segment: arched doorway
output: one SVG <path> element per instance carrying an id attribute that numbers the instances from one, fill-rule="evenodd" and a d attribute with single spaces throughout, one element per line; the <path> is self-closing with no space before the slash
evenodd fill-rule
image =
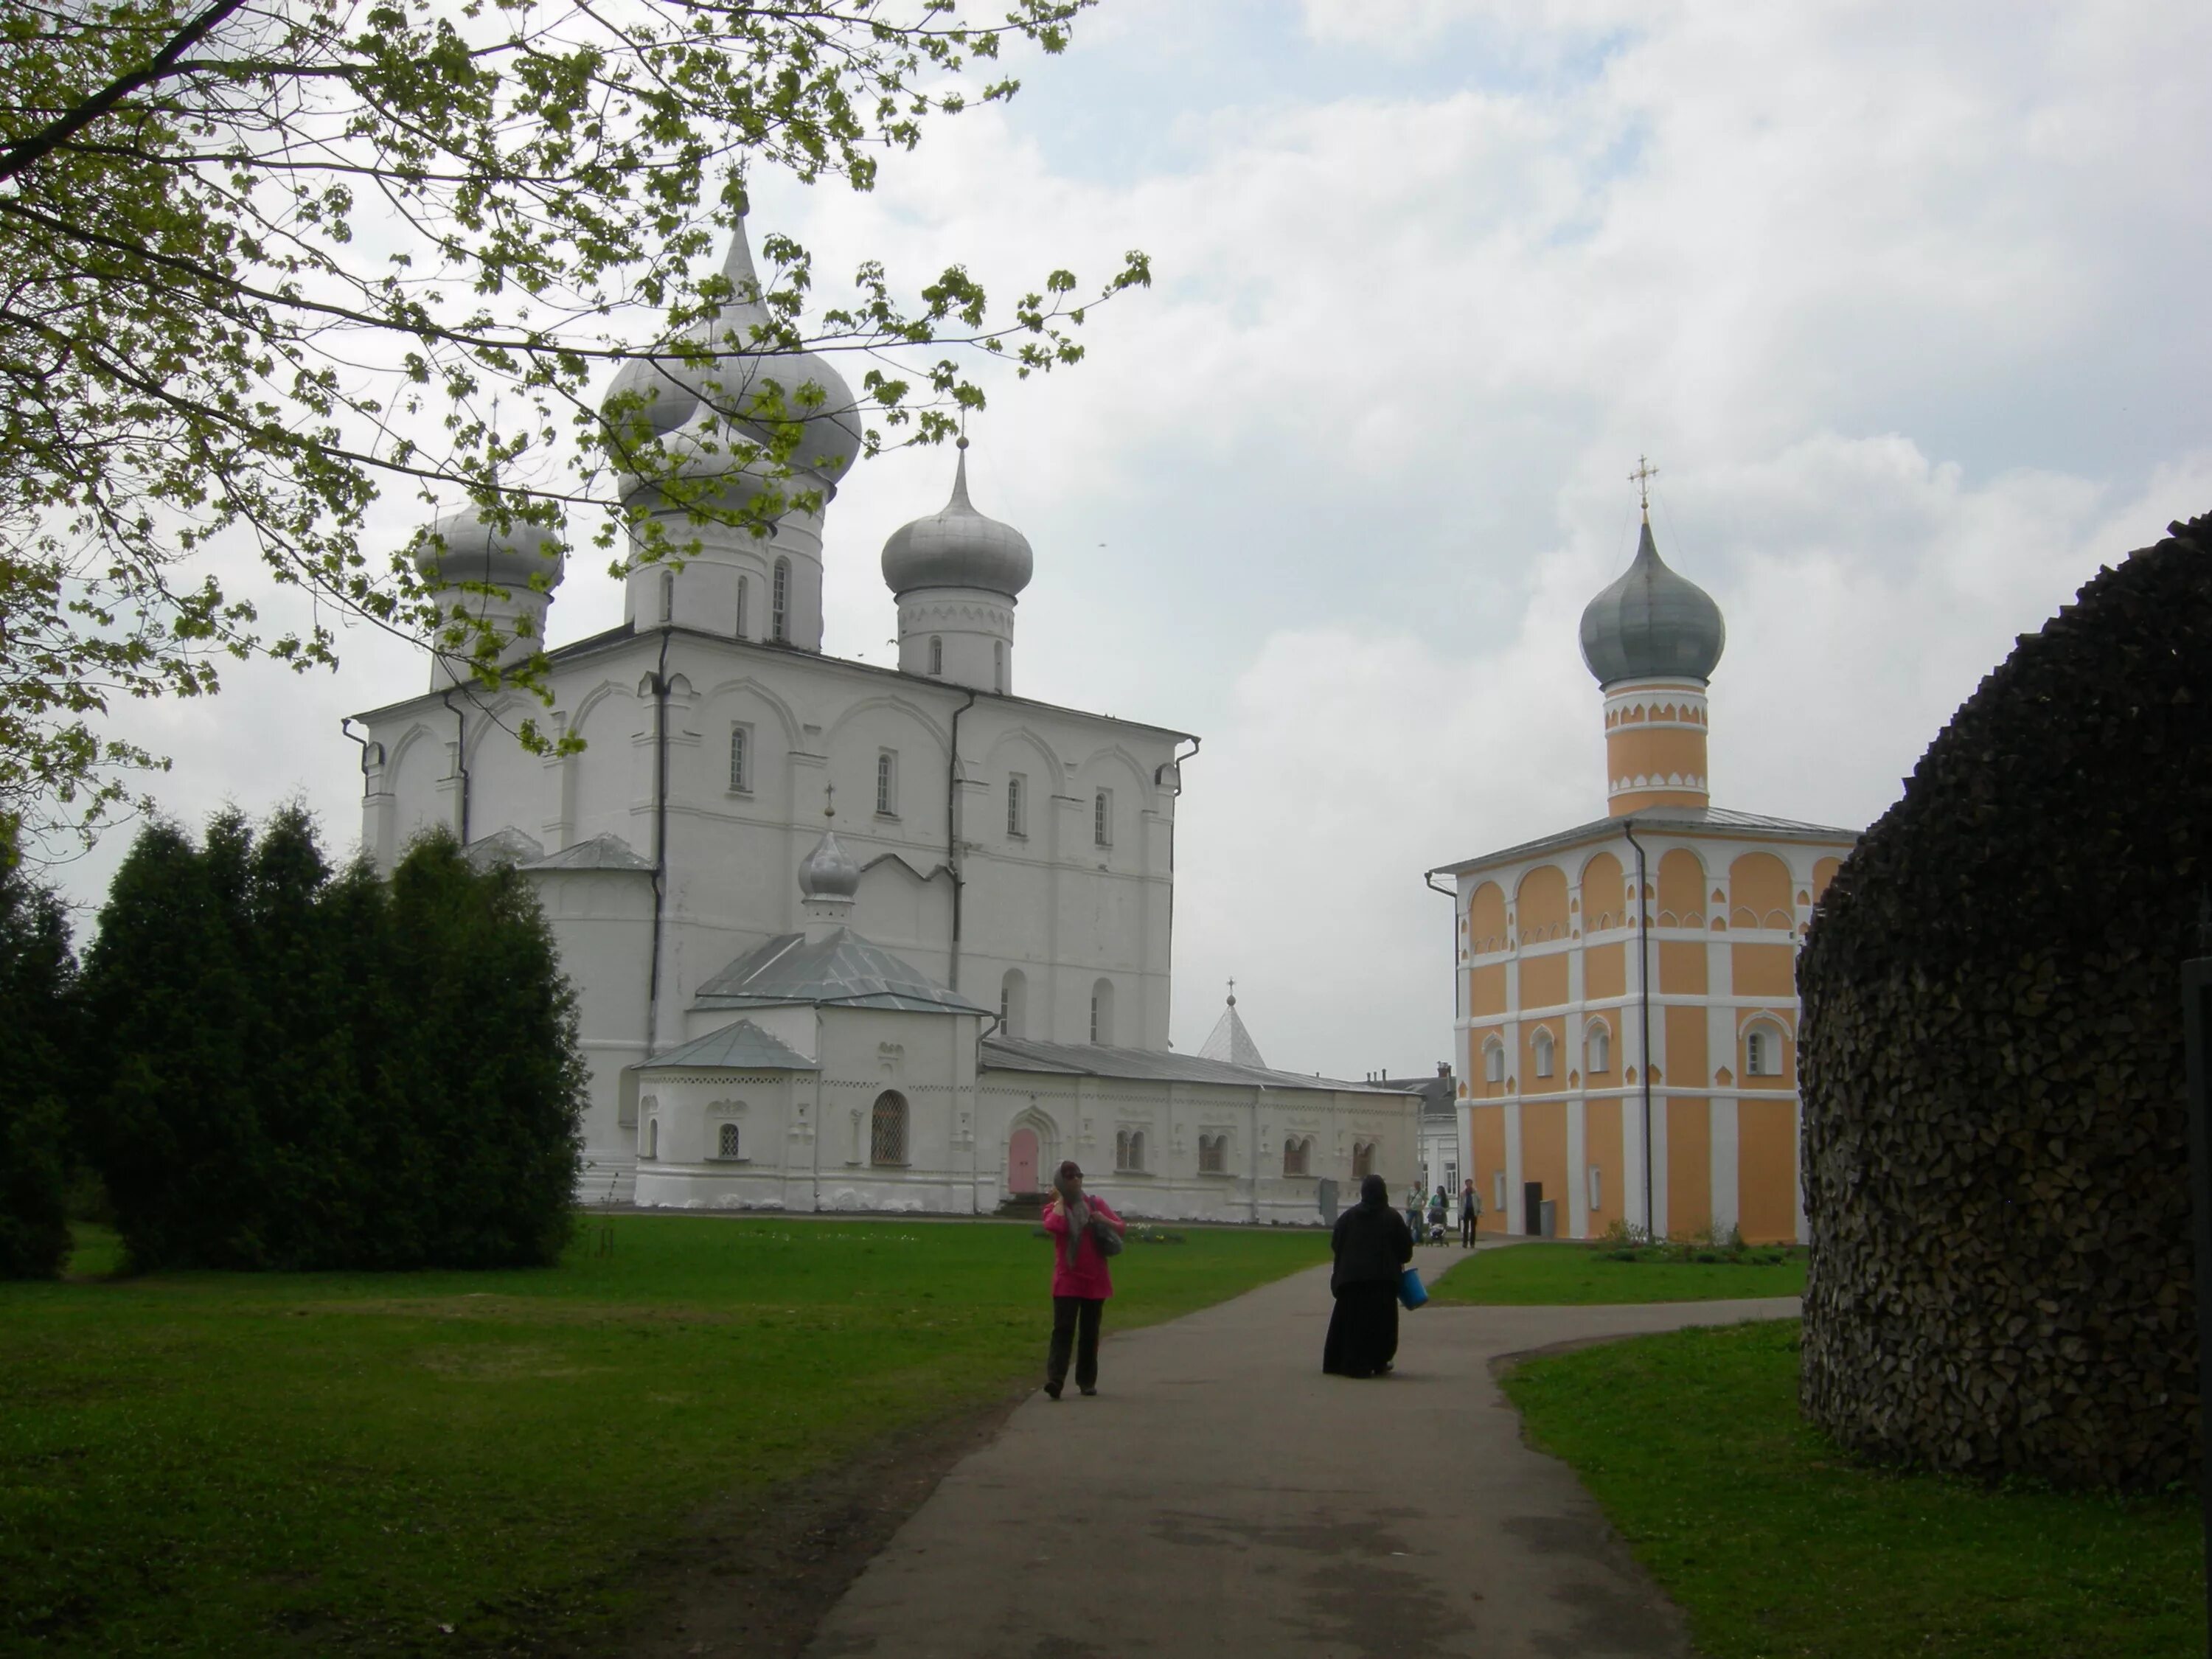
<path id="1" fill-rule="evenodd" d="M 1009 1139 L 1008 1158 L 1008 1190 L 1016 1196 L 1032 1195 L 1040 1190 L 1038 1177 L 1040 1158 L 1039 1139 L 1035 1130 L 1025 1126 L 1013 1129 Z"/>

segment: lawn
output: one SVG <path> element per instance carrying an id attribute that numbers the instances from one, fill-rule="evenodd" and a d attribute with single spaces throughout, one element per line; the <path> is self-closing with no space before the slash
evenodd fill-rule
<path id="1" fill-rule="evenodd" d="M 1425 1248 L 1417 1250 L 1413 1261 L 1426 1282 L 1435 1272 L 1443 1275 L 1428 1285 L 1432 1297 L 1442 1304 L 1496 1305 L 1610 1304 L 1796 1296 L 1805 1290 L 1806 1252 L 1793 1249 L 1772 1264 L 1747 1261 L 1616 1261 L 1595 1247 L 1577 1243 L 1530 1243 L 1468 1253 Z"/>
<path id="2" fill-rule="evenodd" d="M 1798 1322 L 1778 1322 L 1680 1333 L 1604 1346 L 1523 1364 L 1505 1383 L 1535 1443 L 1571 1465 L 1641 1561 L 1689 1615 L 1699 1651 L 1711 1659 L 2168 1659 L 2206 1651 L 2202 1535 L 2194 1493 L 2135 1499 L 2057 1493 L 2031 1484 L 1992 1488 L 1952 1478 L 1871 1469 L 1839 1453 L 1797 1417 Z"/>
<path id="3" fill-rule="evenodd" d="M 501 1653 L 605 1632 L 625 1613 L 624 1571 L 716 1495 L 805 1477 L 887 1433 L 1000 1395 L 1042 1365 L 1048 1249 L 1027 1227 L 858 1218 L 593 1218 L 558 1269 L 379 1276 L 182 1273 L 0 1288 L 0 1652 L 40 1656 Z M 1117 1263 L 1108 1330 L 1175 1316 L 1328 1257 L 1322 1234 L 1193 1228 L 1180 1244 L 1132 1244 Z M 112 1268 L 112 1239 L 92 1236 L 75 1266 Z"/>

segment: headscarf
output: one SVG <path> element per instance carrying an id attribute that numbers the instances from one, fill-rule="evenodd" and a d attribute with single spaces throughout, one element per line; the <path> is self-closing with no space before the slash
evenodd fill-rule
<path id="1" fill-rule="evenodd" d="M 1389 1200 L 1388 1183 L 1381 1175 L 1370 1173 L 1363 1178 L 1360 1189 L 1360 1202 L 1363 1206 L 1371 1209 L 1388 1208 Z"/>
<path id="2" fill-rule="evenodd" d="M 1069 1223 L 1064 1245 L 1066 1263 L 1072 1269 L 1075 1264 L 1082 1235 L 1091 1221 L 1091 1207 L 1081 1194 L 1081 1169 L 1072 1160 L 1062 1162 L 1055 1173 L 1054 1184 Z"/>

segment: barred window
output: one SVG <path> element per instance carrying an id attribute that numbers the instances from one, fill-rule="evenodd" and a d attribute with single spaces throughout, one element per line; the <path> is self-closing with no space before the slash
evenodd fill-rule
<path id="1" fill-rule="evenodd" d="M 1098 790 L 1094 796 L 1094 845 L 1103 848 L 1111 846 L 1111 800 L 1110 791 Z"/>
<path id="2" fill-rule="evenodd" d="M 1225 1173 L 1225 1150 L 1226 1136 L 1201 1134 L 1198 1139 L 1199 1173 Z"/>
<path id="3" fill-rule="evenodd" d="M 1119 1171 L 1126 1171 L 1133 1167 L 1130 1161 L 1132 1136 L 1128 1130 L 1117 1131 L 1115 1145 L 1115 1169 Z"/>
<path id="4" fill-rule="evenodd" d="M 1006 833 L 1009 837 L 1020 838 L 1026 835 L 1025 803 L 1025 777 L 1019 773 L 1009 775 L 1006 796 Z"/>
<path id="5" fill-rule="evenodd" d="M 876 775 L 876 811 L 878 816 L 893 817 L 896 815 L 896 757 L 895 751 L 884 750 L 878 753 Z"/>
<path id="6" fill-rule="evenodd" d="M 722 1122 L 718 1128 L 716 1155 L 718 1159 L 732 1160 L 739 1158 L 740 1126 L 733 1122 Z"/>
<path id="7" fill-rule="evenodd" d="M 729 787 L 732 792 L 750 793 L 751 787 L 750 764 L 751 757 L 749 726 L 739 725 L 732 727 L 729 754 Z"/>
<path id="8" fill-rule="evenodd" d="M 928 673 L 933 676 L 942 676 L 944 670 L 944 647 L 941 636 L 932 636 L 929 641 L 928 654 Z"/>
<path id="9" fill-rule="evenodd" d="M 903 1097 L 896 1091 L 886 1091 L 875 1101 L 871 1122 L 871 1164 L 880 1166 L 899 1166 L 907 1164 L 908 1105 Z"/>
<path id="10" fill-rule="evenodd" d="M 779 558 L 773 568 L 771 618 L 771 639 L 779 643 L 788 642 L 789 589 L 790 567 L 788 560 Z"/>
<path id="11" fill-rule="evenodd" d="M 1110 1045 L 1115 1041 L 1114 1015 L 1115 989 L 1111 981 L 1103 978 L 1095 982 L 1090 1003 L 1090 1042 L 1095 1045 Z"/>

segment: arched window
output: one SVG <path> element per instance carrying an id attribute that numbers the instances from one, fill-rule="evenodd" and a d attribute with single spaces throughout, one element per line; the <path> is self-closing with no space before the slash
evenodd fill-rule
<path id="1" fill-rule="evenodd" d="M 788 559 L 778 558 L 773 568 L 771 616 L 771 639 L 777 643 L 787 643 L 789 637 L 789 587 L 790 567 Z"/>
<path id="2" fill-rule="evenodd" d="M 645 1159 L 658 1159 L 658 1149 L 659 1125 L 657 1116 L 647 1120 L 645 1146 L 642 1155 Z"/>
<path id="3" fill-rule="evenodd" d="M 1352 1174 L 1353 1181 L 1361 1181 L 1373 1171 L 1373 1156 L 1375 1149 L 1373 1143 L 1355 1141 L 1353 1147 Z"/>
<path id="4" fill-rule="evenodd" d="M 1117 1131 L 1115 1147 L 1115 1169 L 1119 1171 L 1125 1171 L 1131 1167 L 1129 1163 L 1131 1135 L 1127 1130 Z"/>
<path id="5" fill-rule="evenodd" d="M 1310 1138 L 1291 1137 L 1285 1139 L 1284 1148 L 1283 1172 L 1285 1176 L 1303 1176 L 1309 1173 L 1308 1163 L 1311 1142 Z"/>
<path id="6" fill-rule="evenodd" d="M 1090 1006 L 1090 1030 L 1091 1044 L 1109 1045 L 1114 1042 L 1114 1010 L 1115 988 L 1110 981 L 1102 978 L 1094 983 Z"/>
<path id="7" fill-rule="evenodd" d="M 942 676 L 944 670 L 944 647 L 941 636 L 931 636 L 928 647 L 928 673 L 933 676 Z"/>
<path id="8" fill-rule="evenodd" d="M 1140 1172 L 1146 1169 L 1146 1135 L 1144 1131 L 1139 1129 L 1131 1134 L 1129 1170 Z"/>
<path id="9" fill-rule="evenodd" d="M 1006 835 L 1012 838 L 1025 837 L 1025 780 L 1023 775 L 1013 774 L 1009 775 L 1006 797 Z"/>
<path id="10" fill-rule="evenodd" d="M 749 576 L 741 574 L 738 579 L 735 612 L 735 635 L 741 640 L 747 637 L 749 599 Z"/>
<path id="11" fill-rule="evenodd" d="M 994 641 L 994 690 L 1003 694 L 1007 689 L 1006 648 L 1004 641 Z"/>
<path id="12" fill-rule="evenodd" d="M 1747 1077 L 1778 1077 L 1784 1074 L 1783 1035 L 1770 1024 L 1760 1024 L 1752 1026 L 1746 1034 L 1744 1072 Z"/>
<path id="13" fill-rule="evenodd" d="M 1554 1074 L 1554 1042 L 1548 1030 L 1540 1027 L 1531 1042 L 1534 1073 L 1539 1078 L 1549 1078 Z"/>
<path id="14" fill-rule="evenodd" d="M 659 585 L 660 620 L 663 624 L 672 624 L 675 598 L 675 572 L 664 569 L 660 574 Z"/>
<path id="15" fill-rule="evenodd" d="M 1096 792 L 1094 798 L 1094 846 L 1106 848 L 1111 845 L 1112 813 L 1110 792 L 1103 789 Z"/>
<path id="16" fill-rule="evenodd" d="M 718 1127 L 716 1155 L 717 1159 L 735 1160 L 740 1157 L 740 1126 L 734 1122 L 725 1121 Z"/>
<path id="17" fill-rule="evenodd" d="M 1486 1081 L 1492 1084 L 1502 1084 L 1505 1077 L 1505 1054 L 1503 1044 L 1494 1037 L 1485 1045 L 1484 1056 L 1484 1074 Z"/>
<path id="18" fill-rule="evenodd" d="M 1123 1130 L 1116 1133 L 1116 1170 L 1123 1172 L 1141 1172 L 1145 1168 L 1145 1133 L 1141 1130 Z"/>
<path id="19" fill-rule="evenodd" d="M 750 789 L 750 728 L 745 726 L 737 725 L 732 727 L 729 757 L 729 789 L 737 793 L 749 793 Z"/>
<path id="20" fill-rule="evenodd" d="M 1201 1133 L 1198 1141 L 1199 1173 L 1221 1174 L 1225 1172 L 1226 1135 L 1223 1134 L 1209 1135 Z"/>
<path id="21" fill-rule="evenodd" d="M 884 750 L 878 753 L 876 778 L 876 814 L 884 817 L 896 817 L 897 812 L 896 769 L 896 751 Z"/>
<path id="22" fill-rule="evenodd" d="M 908 1105 L 903 1097 L 896 1091 L 885 1091 L 876 1099 L 871 1117 L 871 1164 L 878 1166 L 903 1166 L 908 1161 Z"/>
<path id="23" fill-rule="evenodd" d="M 1018 1039 L 1026 1030 L 1026 981 L 1024 974 L 1019 969 L 1009 969 L 1003 977 L 1000 1000 L 1000 1035 Z"/>
<path id="24" fill-rule="evenodd" d="M 1602 1023 L 1592 1022 L 1587 1030 L 1585 1042 L 1585 1067 L 1588 1073 L 1594 1074 L 1607 1073 L 1610 1068 L 1610 1031 Z"/>

